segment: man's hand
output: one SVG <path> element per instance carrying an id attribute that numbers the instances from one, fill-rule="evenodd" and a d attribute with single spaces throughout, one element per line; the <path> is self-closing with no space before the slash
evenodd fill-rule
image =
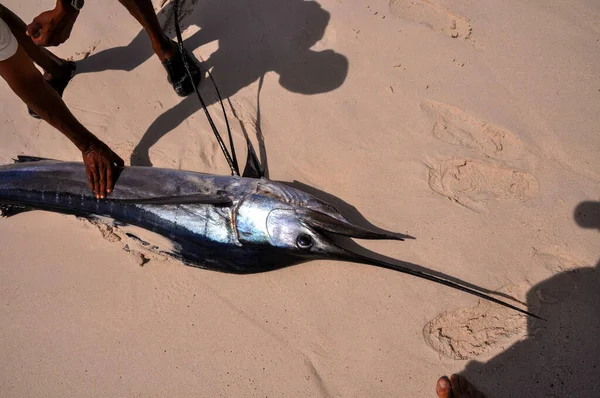
<path id="1" fill-rule="evenodd" d="M 95 193 L 96 197 L 104 199 L 112 190 L 114 186 L 115 168 L 124 166 L 124 161 L 105 144 L 99 141 L 90 145 L 86 150 L 82 151 L 82 155 L 85 166 L 86 172 L 91 190 Z"/>
<path id="2" fill-rule="evenodd" d="M 65 42 L 69 37 L 74 24 L 80 12 L 69 6 L 63 6 L 61 1 L 57 1 L 57 5 L 55 9 L 44 12 L 37 16 L 27 28 L 27 33 L 38 46 L 57 46 Z"/>

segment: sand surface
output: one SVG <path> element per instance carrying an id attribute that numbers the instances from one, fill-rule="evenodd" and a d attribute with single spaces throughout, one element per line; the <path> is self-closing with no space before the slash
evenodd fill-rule
<path id="1" fill-rule="evenodd" d="M 270 179 L 298 181 L 345 201 L 376 226 L 413 235 L 418 239 L 405 242 L 359 242 L 372 250 L 420 265 L 521 300 L 549 322 L 535 322 L 462 293 L 398 273 L 349 263 L 317 261 L 266 274 L 237 277 L 196 269 L 156 256 L 142 266 L 123 234 L 70 217 L 36 211 L 0 220 L 0 397 L 255 396 L 433 397 L 437 377 L 461 371 L 490 396 L 598 396 L 597 377 L 600 366 L 600 220 L 600 2 L 589 0 L 574 1 L 320 0 L 187 1 L 183 5 L 186 45 L 211 71 L 225 97 L 241 159 L 245 159 L 243 129 L 253 138 L 263 134 Z M 195 97 L 181 100 L 173 92 L 145 34 L 117 1 L 88 1 L 68 42 L 54 50 L 61 56 L 83 61 L 63 97 L 76 116 L 130 163 L 225 174 L 229 171 Z M 20 154 L 79 161 L 79 151 L 49 125 L 28 116 L 24 104 L 0 83 L 0 164 Z M 7 0 L 2 2 L 28 22 L 53 2 Z M 225 121 L 213 104 L 209 107 L 222 131 Z M 210 84 L 202 83 L 202 90 L 211 99 Z M 168 2 L 160 20 L 169 21 Z"/>

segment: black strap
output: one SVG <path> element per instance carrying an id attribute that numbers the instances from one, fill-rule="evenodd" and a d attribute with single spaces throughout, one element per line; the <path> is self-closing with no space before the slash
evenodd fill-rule
<path id="1" fill-rule="evenodd" d="M 214 86 L 218 96 L 225 120 L 229 138 L 229 142 L 231 149 L 231 155 L 226 147 L 208 111 L 205 103 L 199 92 L 197 87 L 194 84 L 194 89 L 196 93 L 215 136 L 230 168 L 232 175 L 239 176 L 240 174 L 231 131 L 221 96 L 217 86 L 209 70 L 207 72 Z M 179 0 L 174 0 L 174 22 L 178 43 L 186 71 L 193 85 L 194 80 L 190 71 L 186 56 L 182 56 L 185 52 L 183 45 L 183 40 L 181 34 L 178 15 L 179 7 Z"/>

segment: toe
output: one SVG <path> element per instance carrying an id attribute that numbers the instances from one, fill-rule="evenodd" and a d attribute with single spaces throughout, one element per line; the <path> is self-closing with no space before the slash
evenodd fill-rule
<path id="1" fill-rule="evenodd" d="M 451 383 L 448 377 L 444 376 L 440 378 L 439 378 L 436 385 L 436 392 L 439 398 L 451 398 L 452 396 L 452 392 Z"/>

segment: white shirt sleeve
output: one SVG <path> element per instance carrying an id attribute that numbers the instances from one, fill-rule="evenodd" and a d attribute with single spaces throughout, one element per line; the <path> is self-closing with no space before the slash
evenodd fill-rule
<path id="1" fill-rule="evenodd" d="M 18 46 L 17 40 L 12 33 L 9 28 L 4 21 L 0 18 L 0 61 L 3 61 L 11 57 L 16 53 Z"/>

